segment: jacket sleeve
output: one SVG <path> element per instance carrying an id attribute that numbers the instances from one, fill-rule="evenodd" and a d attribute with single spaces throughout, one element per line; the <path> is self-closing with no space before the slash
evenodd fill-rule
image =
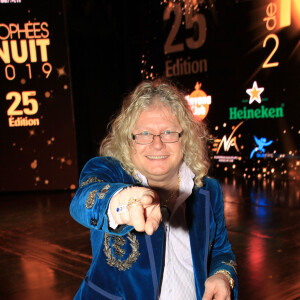
<path id="1" fill-rule="evenodd" d="M 79 187 L 70 205 L 70 214 L 77 222 L 88 228 L 113 233 L 117 235 L 123 235 L 134 228 L 131 226 L 122 226 L 122 230 L 120 232 L 116 233 L 111 230 L 108 225 L 108 218 L 106 213 L 108 208 L 109 203 L 113 195 L 124 187 L 133 185 L 131 178 L 121 167 L 118 161 L 108 157 L 96 157 L 87 162 L 81 173 L 79 183 Z"/>
<path id="2" fill-rule="evenodd" d="M 209 277 L 219 270 L 225 270 L 228 272 L 235 282 L 233 294 L 233 298 L 237 299 L 238 280 L 237 275 L 237 269 L 236 259 L 228 239 L 228 234 L 225 223 L 224 212 L 224 207 L 222 190 L 220 184 L 215 180 L 210 180 L 209 185 L 212 185 L 209 189 L 211 192 L 211 202 L 213 214 L 213 220 L 215 224 L 215 228 L 214 235 L 212 241 L 210 252 Z"/>

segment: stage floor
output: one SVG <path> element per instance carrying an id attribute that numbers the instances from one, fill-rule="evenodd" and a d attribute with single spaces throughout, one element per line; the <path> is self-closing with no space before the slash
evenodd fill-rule
<path id="1" fill-rule="evenodd" d="M 0 261 L 1 268 L 0 277 L 0 299 L 7 300 L 46 300 L 51 299 L 68 300 L 73 298 L 92 260 L 89 237 L 89 231 L 74 221 L 69 214 L 69 205 L 73 194 L 69 192 L 45 192 L 43 193 L 10 193 L 0 194 Z M 230 240 L 238 262 L 239 286 L 239 300 L 246 300 L 291 300 L 300 299 L 300 182 L 276 182 L 271 180 L 249 181 L 243 180 L 225 179 L 222 183 L 226 221 Z"/>

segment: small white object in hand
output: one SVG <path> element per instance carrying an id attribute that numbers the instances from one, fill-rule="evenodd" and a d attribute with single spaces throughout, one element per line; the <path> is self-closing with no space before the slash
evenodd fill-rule
<path id="1" fill-rule="evenodd" d="M 120 214 L 128 211 L 128 209 L 127 205 L 120 205 L 122 206 L 118 206 L 116 209 L 117 213 Z"/>

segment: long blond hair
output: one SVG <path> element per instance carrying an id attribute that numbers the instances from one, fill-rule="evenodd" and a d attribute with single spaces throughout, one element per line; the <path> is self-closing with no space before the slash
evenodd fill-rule
<path id="1" fill-rule="evenodd" d="M 208 133 L 205 124 L 196 120 L 193 115 L 190 109 L 183 93 L 178 90 L 174 85 L 159 80 L 153 81 L 145 81 L 139 84 L 133 92 L 129 96 L 124 99 L 121 111 L 110 124 L 110 128 L 108 133 L 101 144 L 99 153 L 103 156 L 110 156 L 120 161 L 124 169 L 133 176 L 136 170 L 134 165 L 131 160 L 132 138 L 132 131 L 141 112 L 149 107 L 153 102 L 158 100 L 165 105 L 170 108 L 178 120 L 184 132 L 182 136 L 183 154 L 183 159 L 187 166 L 192 170 L 195 175 L 195 186 L 203 186 L 202 179 L 207 173 L 210 165 L 208 155 L 207 143 L 208 139 Z"/>

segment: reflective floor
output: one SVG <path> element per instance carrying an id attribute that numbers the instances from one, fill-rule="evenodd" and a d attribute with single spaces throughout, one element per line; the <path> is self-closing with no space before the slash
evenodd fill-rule
<path id="1" fill-rule="evenodd" d="M 59 193 L 34 193 L 0 194 L 0 299 L 11 300 L 46 300 L 54 299 L 67 300 L 72 299 L 81 282 L 91 260 L 91 253 L 89 241 L 89 232 L 70 217 L 68 209 L 73 194 L 67 192 Z M 239 299 L 244 300 L 252 299 L 276 300 L 280 299 L 289 300 L 300 299 L 300 193 L 299 182 L 249 181 L 244 180 L 240 182 L 227 179 L 222 183 L 225 207 L 225 216 L 231 242 L 238 261 L 240 286 L 239 293 Z"/>

